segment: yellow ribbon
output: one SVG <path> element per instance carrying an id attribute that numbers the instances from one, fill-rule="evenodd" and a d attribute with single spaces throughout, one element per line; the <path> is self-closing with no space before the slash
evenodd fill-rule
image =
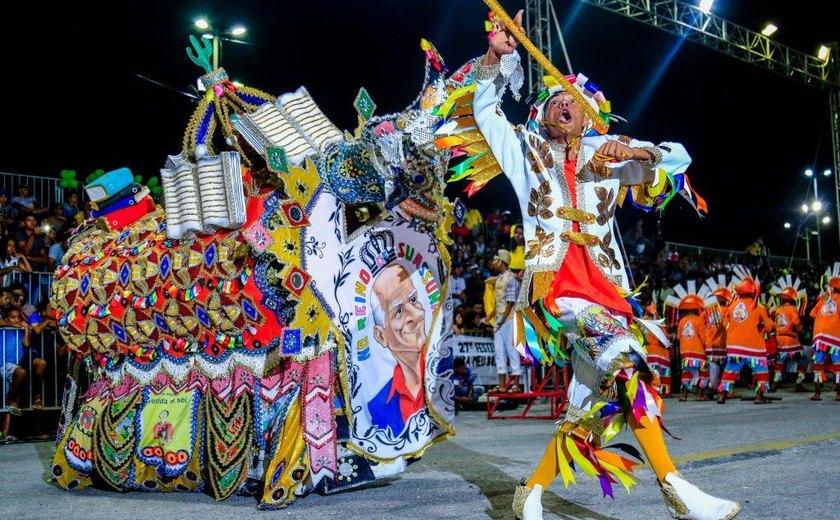
<path id="1" fill-rule="evenodd" d="M 627 392 L 630 399 L 631 407 L 635 399 L 638 388 L 638 377 L 639 373 L 635 371 L 629 382 L 627 386 Z"/>
<path id="2" fill-rule="evenodd" d="M 437 110 L 437 115 L 445 117 L 448 115 L 452 108 L 464 95 L 469 94 L 475 91 L 477 85 L 473 84 L 467 86 L 461 87 L 452 91 L 446 100 L 440 106 Z M 469 101 L 471 101 L 470 97 Z"/>
<path id="3" fill-rule="evenodd" d="M 569 436 L 566 436 L 564 440 L 565 445 L 568 452 L 577 465 L 591 478 L 598 476 L 598 471 L 588 459 L 580 452 L 575 443 Z"/>
<path id="4" fill-rule="evenodd" d="M 569 488 L 569 484 L 577 484 L 570 466 L 568 462 L 568 455 L 564 448 L 563 443 L 566 437 L 565 435 L 558 435 L 556 446 L 558 464 L 565 488 Z"/>
<path id="5" fill-rule="evenodd" d="M 608 442 L 618 434 L 624 426 L 626 422 L 622 414 L 618 414 L 610 421 L 608 425 L 603 432 L 602 437 L 604 443 Z"/>

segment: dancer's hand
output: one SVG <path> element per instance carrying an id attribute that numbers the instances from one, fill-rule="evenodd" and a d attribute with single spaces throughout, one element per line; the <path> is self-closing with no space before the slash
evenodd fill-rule
<path id="1" fill-rule="evenodd" d="M 482 62 L 483 65 L 494 65 L 500 62 L 502 56 L 513 53 L 518 45 L 518 41 L 514 38 L 513 34 L 509 31 L 499 22 L 494 22 L 493 33 L 487 53 Z M 521 31 L 525 32 L 522 24 L 523 10 L 519 10 L 514 19 L 514 21 Z"/>
<path id="2" fill-rule="evenodd" d="M 609 140 L 598 149 L 597 153 L 614 158 L 616 161 L 635 160 L 651 160 L 650 153 L 645 150 L 637 148 L 632 148 L 624 144 L 617 140 Z"/>

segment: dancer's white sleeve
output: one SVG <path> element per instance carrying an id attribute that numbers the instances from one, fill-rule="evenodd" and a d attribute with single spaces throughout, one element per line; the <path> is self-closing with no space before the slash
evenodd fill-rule
<path id="1" fill-rule="evenodd" d="M 517 196 L 521 200 L 527 200 L 527 177 L 526 172 L 527 164 L 523 149 L 523 145 L 518 135 L 502 113 L 497 111 L 498 101 L 498 88 L 493 79 L 477 79 L 473 102 L 474 117 L 478 128 L 484 137 L 501 168 L 512 184 Z"/>

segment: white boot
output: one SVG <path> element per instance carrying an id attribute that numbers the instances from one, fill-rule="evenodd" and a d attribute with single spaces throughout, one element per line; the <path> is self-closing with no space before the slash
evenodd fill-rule
<path id="1" fill-rule="evenodd" d="M 714 497 L 705 493 L 675 473 L 669 473 L 665 478 L 665 482 L 659 483 L 669 512 L 673 518 L 680 520 L 730 520 L 736 517 L 742 507 L 735 502 Z"/>
<path id="2" fill-rule="evenodd" d="M 541 498 L 543 489 L 541 485 L 535 484 L 533 489 L 529 488 L 521 483 L 516 489 L 512 507 L 517 519 L 522 520 L 543 520 L 543 509 L 541 503 Z"/>

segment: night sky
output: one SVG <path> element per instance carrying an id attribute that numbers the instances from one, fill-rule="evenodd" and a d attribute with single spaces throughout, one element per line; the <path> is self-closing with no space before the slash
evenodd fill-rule
<path id="1" fill-rule="evenodd" d="M 53 8 L 34 2 L 16 4 L 24 14 L 4 17 L 4 30 L 0 32 L 6 115 L 0 134 L 0 171 L 56 177 L 61 169 L 76 169 L 81 179 L 95 169 L 125 166 L 146 177 L 155 175 L 169 154 L 177 153 L 194 101 L 176 91 L 189 91 L 202 71 L 189 61 L 184 51 L 195 18 L 201 14 L 220 26 L 246 25 L 248 45 L 223 42 L 222 64 L 233 79 L 277 95 L 305 85 L 327 115 L 340 127 L 352 130 L 356 123 L 352 103 L 359 88 L 365 85 L 382 113 L 402 110 L 415 96 L 422 82 L 423 58 L 417 42 L 424 36 L 435 44 L 452 70 L 487 49 L 483 23 L 487 11 L 480 0 L 366 0 L 293 2 L 277 0 L 270 2 L 79 2 Z M 600 86 L 618 114 L 633 117 L 628 124 L 614 125 L 612 131 L 654 141 L 681 141 L 695 160 L 689 172 L 693 185 L 708 201 L 711 215 L 700 221 L 688 205 L 676 198 L 664 213 L 667 240 L 743 250 L 756 237 L 763 236 L 773 254 L 790 255 L 794 232 L 782 229 L 786 220 L 799 225 L 799 208 L 810 185 L 802 173 L 810 165 L 820 172 L 832 166 L 827 93 L 736 60 L 645 25 L 572 0 L 556 3 L 572 65 Z M 781 27 L 773 38 L 804 51 L 816 51 L 819 44 L 840 39 L 840 33 L 830 16 L 818 14 L 828 3 L 771 1 L 717 0 L 712 12 L 757 31 L 769 20 Z M 483 210 L 494 206 L 517 211 L 508 181 L 498 178 L 473 199 Z M 626 227 L 642 217 L 651 232 L 656 218 L 625 208 L 619 220 Z M 834 222 L 822 236 L 827 258 L 839 250 Z M 524 120 L 526 106 L 507 99 L 503 106 L 512 121 Z M 834 199 L 830 180 L 820 180 L 820 195 L 834 218 Z M 508 0 L 504 5 L 512 15 L 525 2 Z M 565 72 L 566 67 L 558 48 L 553 61 Z M 172 87 L 167 89 L 136 77 L 136 73 Z"/>

